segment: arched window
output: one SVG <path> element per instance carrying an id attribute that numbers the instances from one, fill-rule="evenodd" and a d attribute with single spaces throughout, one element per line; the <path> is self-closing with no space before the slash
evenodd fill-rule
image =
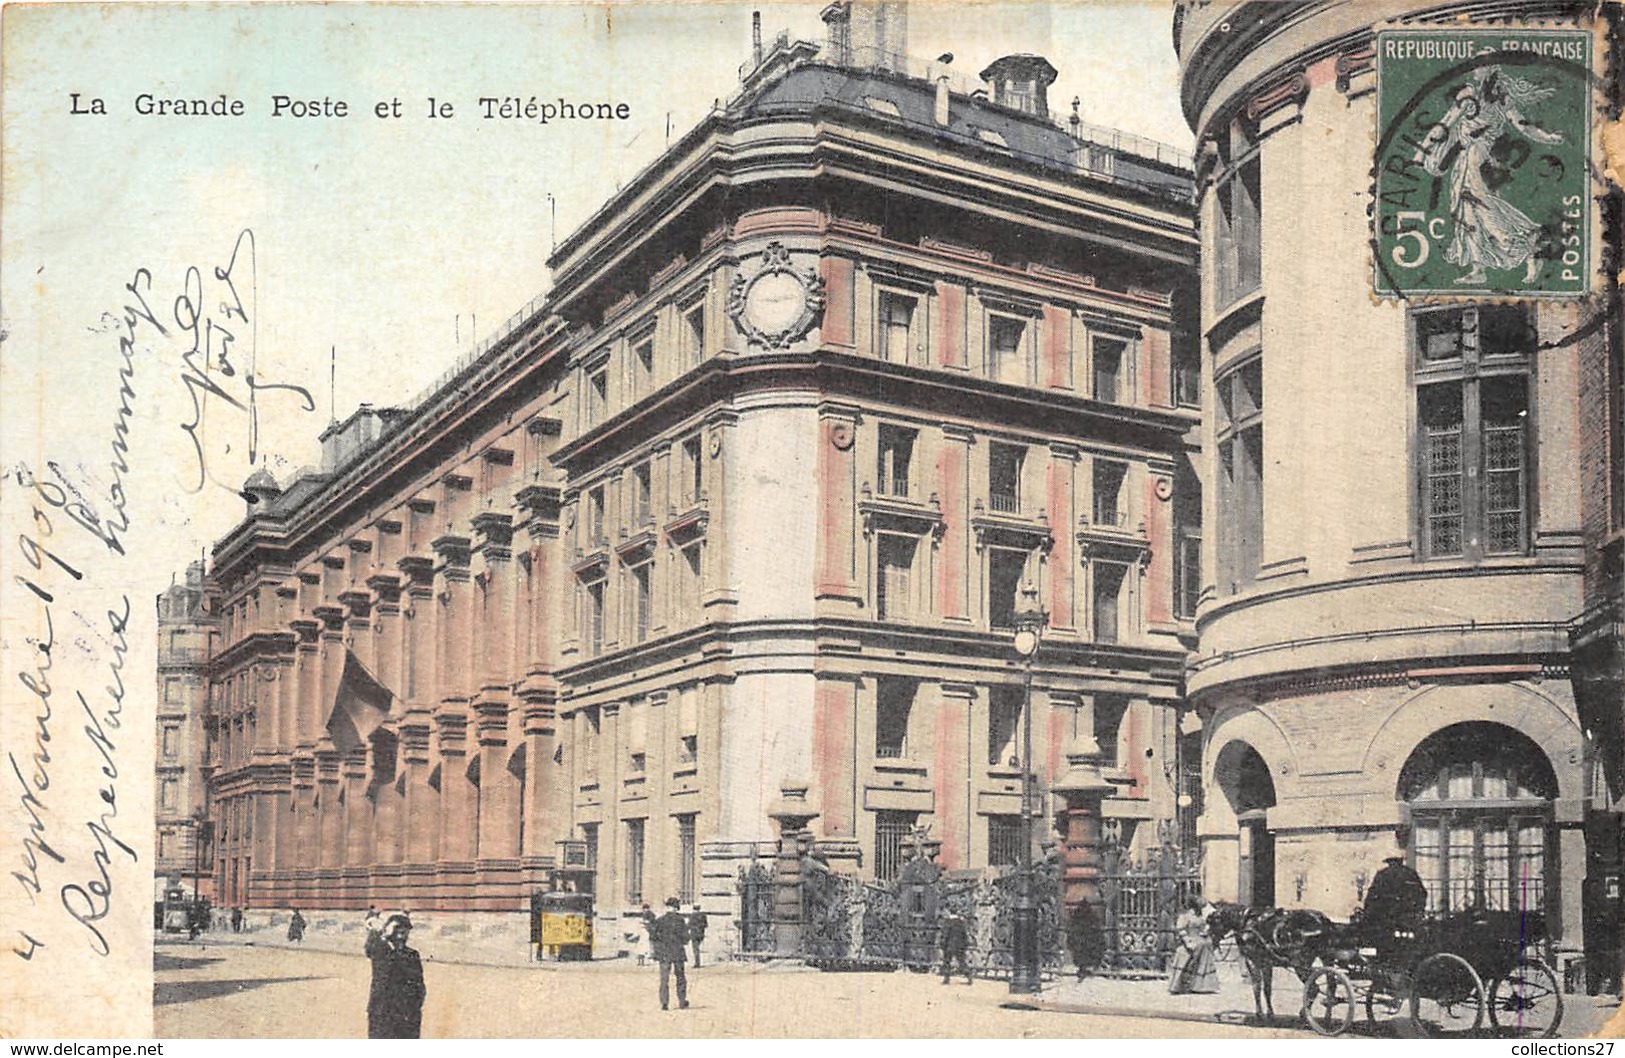
<path id="1" fill-rule="evenodd" d="M 1479 907 L 1500 910 L 1542 910 L 1546 888 L 1553 880 L 1549 872 L 1552 825 L 1551 803 L 1557 792 L 1554 772 L 1541 750 L 1523 734 L 1497 724 L 1474 722 L 1450 726 L 1425 739 L 1409 758 L 1400 776 L 1399 795 L 1409 805 L 1412 823 L 1410 847 L 1416 868 L 1429 890 L 1429 911 L 1455 911 Z"/>

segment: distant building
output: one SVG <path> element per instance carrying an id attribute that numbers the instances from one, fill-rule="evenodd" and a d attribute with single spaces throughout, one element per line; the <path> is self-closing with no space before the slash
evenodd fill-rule
<path id="1" fill-rule="evenodd" d="M 166 887 L 181 886 L 189 898 L 195 892 L 212 897 L 214 890 L 214 866 L 208 841 L 206 748 L 208 743 L 206 708 L 208 689 L 205 673 L 215 622 L 205 604 L 203 562 L 188 565 L 184 583 L 173 585 L 157 597 L 158 638 L 157 651 L 156 769 L 155 814 L 155 899 L 162 900 Z"/>
<path id="2" fill-rule="evenodd" d="M 1286 4 L 1225 2 L 1180 4 L 1175 25 L 1185 111 L 1198 138 L 1207 411 L 1202 442 L 1213 484 L 1206 498 L 1202 595 L 1187 690 L 1206 727 L 1201 832 L 1208 896 L 1348 912 L 1385 856 L 1403 853 L 1423 876 L 1435 911 L 1481 906 L 1542 911 L 1561 951 L 1578 951 L 1587 932 L 1581 890 L 1618 871 L 1619 746 L 1618 721 L 1619 332 L 1599 316 L 1613 290 L 1579 302 L 1431 303 L 1373 300 L 1369 218 L 1375 120 L 1373 25 L 1403 14 L 1417 27 L 1468 17 L 1573 18 L 1564 4 Z M 1614 659 L 1586 719 L 1575 689 L 1586 652 Z M 1586 590 L 1594 606 L 1569 636 Z"/>
<path id="3" fill-rule="evenodd" d="M 906 5 L 851 2 L 829 7 L 826 47 L 780 38 L 746 64 L 740 93 L 681 139 L 557 248 L 553 289 L 410 410 L 362 409 L 324 434 L 325 466 L 282 487 L 256 475 L 248 517 L 217 545 L 209 589 L 223 625 L 211 672 L 223 900 L 251 905 L 517 911 L 557 864 L 560 841 L 575 841 L 595 870 L 599 915 L 617 917 L 672 894 L 733 920 L 737 868 L 769 847 L 768 808 L 786 779 L 809 784 L 815 835 L 832 858 L 868 877 L 890 877 L 910 827 L 929 825 L 949 868 L 1014 862 L 1019 828 L 1021 670 L 1011 644 L 1013 613 L 1027 601 L 1050 614 L 1035 680 L 1035 762 L 1045 790 L 1073 739 L 1098 738 L 1119 791 L 1107 808 L 1128 843 L 1175 839 L 1181 781 L 1180 688 L 1199 575 L 1194 227 L 1188 160 L 1167 148 L 1048 114 L 1049 63 L 1029 55 L 995 61 L 980 86 L 906 59 Z"/>

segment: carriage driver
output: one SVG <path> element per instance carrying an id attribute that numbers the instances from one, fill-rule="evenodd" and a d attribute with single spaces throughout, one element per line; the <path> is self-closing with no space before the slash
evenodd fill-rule
<path id="1" fill-rule="evenodd" d="M 1372 880 L 1366 896 L 1361 921 L 1367 936 L 1380 950 L 1387 950 L 1414 933 L 1427 904 L 1427 890 L 1418 873 L 1407 865 L 1402 855 L 1388 856 Z"/>

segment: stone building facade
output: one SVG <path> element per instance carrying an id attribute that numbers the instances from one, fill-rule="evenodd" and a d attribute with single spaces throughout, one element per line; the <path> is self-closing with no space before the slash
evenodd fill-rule
<path id="1" fill-rule="evenodd" d="M 1204 724 L 1202 842 L 1209 896 L 1349 912 L 1385 855 L 1403 853 L 1427 881 L 1435 910 L 1483 905 L 1541 909 L 1563 950 L 1582 946 L 1582 884 L 1596 869 L 1586 834 L 1617 827 L 1618 780 L 1603 782 L 1601 762 L 1618 747 L 1582 720 L 1572 682 L 1569 623 L 1581 607 L 1585 553 L 1582 468 L 1569 454 L 1601 403 L 1580 400 L 1585 361 L 1619 336 L 1593 325 L 1605 301 L 1423 304 L 1373 300 L 1368 210 L 1376 119 L 1372 27 L 1403 13 L 1419 24 L 1532 13 L 1530 4 L 1308 4 L 1182 4 L 1175 23 L 1185 111 L 1196 134 L 1204 259 L 1202 309 L 1207 406 L 1202 440 L 1213 483 L 1205 499 L 1205 571 L 1187 691 Z"/>
<path id="2" fill-rule="evenodd" d="M 158 624 L 157 667 L 155 830 L 155 900 L 162 901 L 166 887 L 180 885 L 188 895 L 213 896 L 215 874 L 208 823 L 207 798 L 207 715 L 208 683 L 205 674 L 215 623 L 206 606 L 204 564 L 200 561 L 187 566 L 184 582 L 172 585 L 156 599 Z"/>
<path id="3" fill-rule="evenodd" d="M 747 64 L 739 94 L 676 143 L 556 249 L 553 288 L 410 410 L 362 410 L 326 432 L 323 470 L 283 484 L 256 473 L 248 517 L 216 547 L 209 588 L 221 645 L 210 662 L 223 898 L 257 908 L 403 905 L 449 912 L 518 912 L 557 864 L 561 840 L 585 847 L 604 926 L 673 894 L 732 922 L 738 868 L 770 847 L 769 807 L 786 779 L 809 785 L 815 835 L 832 859 L 871 878 L 892 873 L 909 829 L 928 825 L 948 868 L 1014 862 L 1019 822 L 1021 667 L 1011 644 L 1013 611 L 1036 602 L 1049 616 L 1034 679 L 1034 759 L 1042 788 L 1065 768 L 1065 744 L 1098 738 L 1118 791 L 1106 810 L 1129 842 L 1172 836 L 1182 779 L 1179 693 L 1199 570 L 1193 223 L 1189 173 L 1176 153 L 1048 115 L 1044 61 L 1019 55 L 992 65 L 982 86 L 906 58 L 904 5 L 851 2 L 828 8 L 829 45 L 777 40 Z M 887 41 L 877 58 L 853 42 Z"/>

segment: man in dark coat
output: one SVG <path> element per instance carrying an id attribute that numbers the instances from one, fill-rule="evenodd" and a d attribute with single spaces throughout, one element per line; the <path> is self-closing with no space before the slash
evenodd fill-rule
<path id="1" fill-rule="evenodd" d="M 665 903 L 668 910 L 654 922 L 650 930 L 653 954 L 660 965 L 659 995 L 662 1011 L 669 1008 L 669 977 L 675 972 L 678 1003 L 680 1008 L 688 1008 L 685 967 L 687 942 L 689 937 L 687 922 L 679 910 L 680 904 L 676 898 L 668 898 Z"/>
<path id="2" fill-rule="evenodd" d="M 1372 943 L 1384 952 L 1395 946 L 1399 935 L 1414 931 L 1426 907 L 1428 891 L 1417 872 L 1406 864 L 1403 856 L 1390 856 L 1373 878 L 1366 896 L 1361 921 Z"/>
<path id="3" fill-rule="evenodd" d="M 689 935 L 693 953 L 693 964 L 696 968 L 700 965 L 701 951 L 701 945 L 708 927 L 707 914 L 696 906 L 691 906 L 691 911 L 687 920 Z"/>
<path id="4" fill-rule="evenodd" d="M 372 979 L 368 1007 L 368 1038 L 420 1038 L 422 1007 L 425 995 L 424 977 L 419 953 L 407 946 L 411 923 L 406 913 L 396 913 L 385 918 L 381 931 L 369 929 L 364 951 L 372 963 Z"/>
<path id="5" fill-rule="evenodd" d="M 293 909 L 287 935 L 289 942 L 302 943 L 306 925 L 306 921 L 298 909 Z"/>
<path id="6" fill-rule="evenodd" d="M 964 975 L 967 984 L 973 983 L 967 956 L 969 944 L 967 924 L 965 918 L 950 909 L 943 913 L 940 924 L 940 943 L 942 958 L 942 984 L 948 984 L 953 965 L 957 962 L 959 970 Z"/>

